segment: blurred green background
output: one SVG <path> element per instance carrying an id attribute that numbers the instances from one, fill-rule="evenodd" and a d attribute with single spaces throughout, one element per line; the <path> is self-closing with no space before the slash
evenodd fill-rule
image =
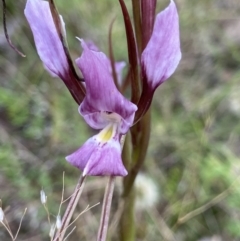
<path id="1" fill-rule="evenodd" d="M 145 176 L 144 185 L 138 185 L 139 190 L 138 201 L 143 205 L 136 205 L 137 231 L 137 240 L 192 241 L 227 241 L 240 240 L 240 88 L 239 84 L 240 74 L 240 2 L 236 0 L 175 0 L 179 11 L 181 30 L 181 44 L 183 56 L 176 73 L 156 91 L 152 109 L 152 134 L 147 159 L 141 173 Z M 24 208 L 28 208 L 17 240 L 39 241 L 48 240 L 49 226 L 46 213 L 40 202 L 39 193 L 43 187 L 48 197 L 48 205 L 53 223 L 61 200 L 63 173 L 65 171 L 65 197 L 70 196 L 81 172 L 65 162 L 64 157 L 80 146 L 93 132 L 83 121 L 77 110 L 77 106 L 71 97 L 61 80 L 52 78 L 44 69 L 35 49 L 31 32 L 23 13 L 25 1 L 7 0 L 7 27 L 13 43 L 26 54 L 27 58 L 21 58 L 7 45 L 3 32 L 2 22 L 0 29 L 0 186 L 0 199 L 13 233 L 16 233 Z M 117 60 L 127 60 L 126 43 L 120 7 L 117 0 L 76 0 L 66 1 L 56 0 L 59 11 L 63 15 L 66 25 L 70 50 L 73 60 L 81 54 L 81 48 L 75 36 L 94 41 L 104 52 L 108 51 L 107 38 L 110 23 L 116 15 L 113 31 L 114 52 Z M 76 222 L 77 227 L 68 240 L 95 240 L 101 210 L 100 205 L 81 215 Z M 88 179 L 76 213 L 80 212 L 88 206 L 102 201 L 106 179 L 97 177 Z M 121 187 L 121 179 L 118 179 L 112 210 L 112 220 L 118 221 L 116 216 L 120 201 Z M 118 240 L 117 227 L 114 222 L 110 221 L 109 240 Z M 11 240 L 4 228 L 0 224 L 0 241 Z M 168 1 L 159 0 L 157 7 L 158 11 L 167 6 Z M 131 1 L 126 0 L 127 5 L 131 12 Z M 149 178 L 152 182 L 148 185 Z M 153 196 L 153 200 L 147 199 Z"/>

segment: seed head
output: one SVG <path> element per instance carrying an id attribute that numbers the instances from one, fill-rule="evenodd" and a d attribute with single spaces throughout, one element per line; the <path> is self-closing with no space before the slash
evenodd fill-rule
<path id="1" fill-rule="evenodd" d="M 46 204 L 47 200 L 47 197 L 44 191 L 42 189 L 40 192 L 40 196 L 41 202 L 42 204 Z"/>
<path id="2" fill-rule="evenodd" d="M 0 222 L 3 222 L 4 217 L 4 213 L 1 207 L 0 208 Z"/>
<path id="3" fill-rule="evenodd" d="M 62 224 L 61 220 L 61 216 L 59 215 L 57 215 L 56 222 L 56 226 L 58 230 L 61 228 Z"/>

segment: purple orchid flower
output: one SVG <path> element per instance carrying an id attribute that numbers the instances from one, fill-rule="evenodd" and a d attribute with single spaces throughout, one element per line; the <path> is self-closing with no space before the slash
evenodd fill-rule
<path id="1" fill-rule="evenodd" d="M 66 157 L 67 161 L 83 171 L 83 175 L 114 175 L 124 176 L 128 174 L 122 163 L 120 141 L 121 135 L 125 134 L 133 123 L 135 112 L 137 109 L 136 105 L 125 99 L 117 89 L 113 81 L 110 62 L 108 58 L 101 52 L 97 51 L 97 47 L 89 46 L 82 40 L 83 54 L 76 62 L 82 73 L 85 81 L 86 89 L 86 96 L 80 105 L 79 112 L 85 120 L 92 128 L 102 130 L 99 134 L 94 136 L 87 141 L 82 147 L 72 154 Z M 32 30 L 39 55 L 44 64 L 45 68 L 54 76 L 58 76 L 64 81 L 70 82 L 72 76 L 69 75 L 69 65 L 61 42 L 55 27 L 48 2 L 40 0 L 28 0 L 26 5 L 25 14 Z M 118 77 L 120 79 L 124 64 L 120 62 L 115 64 Z M 62 27 L 65 33 L 62 17 Z"/>
<path id="2" fill-rule="evenodd" d="M 77 65 L 81 71 L 85 81 L 86 93 L 85 97 L 79 101 L 79 112 L 90 126 L 95 129 L 100 130 L 100 133 L 92 137 L 76 151 L 65 158 L 69 163 L 83 171 L 83 175 L 99 175 L 124 176 L 128 174 L 122 163 L 120 140 L 121 136 L 127 133 L 129 129 L 133 124 L 137 106 L 128 100 L 119 92 L 114 83 L 112 75 L 111 65 L 109 60 L 105 54 L 89 46 L 81 39 L 83 51 L 82 56 L 76 60 Z M 143 81 L 143 89 L 138 105 L 141 111 L 139 115 L 141 117 L 150 105 L 155 89 L 168 78 L 170 77 L 175 70 L 181 58 L 179 35 L 178 13 L 175 4 L 172 0 L 168 7 L 163 11 L 157 15 L 151 36 L 141 56 L 141 61 Z M 52 74 L 61 78 L 65 83 L 76 100 L 77 91 L 76 85 L 71 83 L 73 76 L 71 67 L 62 43 L 58 35 L 52 16 L 48 2 L 40 0 L 28 0 L 26 5 L 25 14 L 32 30 L 39 55 L 47 70 Z M 118 77 L 121 76 L 121 72 L 124 65 L 116 63 L 115 66 Z M 65 31 L 63 21 L 61 17 L 63 33 Z"/>
<path id="3" fill-rule="evenodd" d="M 124 176 L 128 174 L 122 163 L 121 155 L 120 136 L 127 133 L 127 132 L 133 123 L 135 112 L 138 107 L 122 96 L 115 86 L 111 72 L 109 70 L 109 60 L 104 53 L 96 51 L 90 49 L 82 39 L 81 41 L 83 51 L 82 56 L 76 60 L 76 62 L 84 77 L 86 85 L 86 96 L 79 108 L 79 112 L 85 120 L 92 128 L 101 130 L 99 134 L 94 136 L 87 141 L 82 147 L 72 154 L 66 157 L 66 160 L 83 171 L 83 175 L 103 175 Z"/>

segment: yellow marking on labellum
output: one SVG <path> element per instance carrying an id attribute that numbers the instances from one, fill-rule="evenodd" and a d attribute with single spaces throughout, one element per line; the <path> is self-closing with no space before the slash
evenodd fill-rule
<path id="1" fill-rule="evenodd" d="M 114 133 L 116 129 L 113 124 L 111 124 L 109 125 L 102 130 L 98 135 L 98 137 L 99 137 L 101 141 L 106 142 L 110 140 L 114 134 Z"/>

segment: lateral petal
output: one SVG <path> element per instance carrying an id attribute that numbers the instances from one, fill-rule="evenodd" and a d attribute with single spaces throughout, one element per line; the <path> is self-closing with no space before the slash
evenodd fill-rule
<path id="1" fill-rule="evenodd" d="M 34 39 L 38 53 L 45 67 L 52 76 L 58 76 L 63 79 L 68 75 L 69 67 L 67 59 L 61 42 L 58 35 L 56 28 L 54 24 L 49 5 L 48 1 L 36 0 L 28 0 L 24 12 L 33 33 Z M 63 20 L 62 23 L 63 30 L 65 33 L 65 28 Z"/>
<path id="2" fill-rule="evenodd" d="M 180 41 L 179 32 L 179 21 L 177 9 L 175 4 L 173 0 L 171 1 L 168 7 L 157 15 L 154 26 L 152 35 L 147 45 L 142 54 L 141 59 L 142 66 L 143 72 L 146 77 L 148 86 L 154 90 L 168 78 L 171 76 L 177 67 L 179 62 L 181 58 Z"/>

